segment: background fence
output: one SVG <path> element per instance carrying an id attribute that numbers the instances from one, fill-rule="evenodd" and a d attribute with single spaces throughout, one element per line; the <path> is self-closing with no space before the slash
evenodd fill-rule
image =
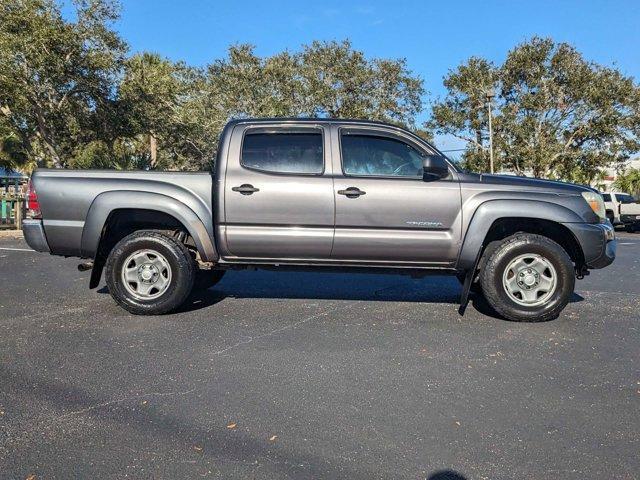
<path id="1" fill-rule="evenodd" d="M 0 229 L 20 229 L 25 213 L 24 182 L 22 179 L 10 178 L 0 178 Z"/>

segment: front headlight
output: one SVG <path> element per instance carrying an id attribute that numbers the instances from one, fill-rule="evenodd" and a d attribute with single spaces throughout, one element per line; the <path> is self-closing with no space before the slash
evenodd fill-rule
<path id="1" fill-rule="evenodd" d="M 604 220 L 606 217 L 605 207 L 603 199 L 601 195 L 597 193 L 588 191 L 589 192 L 582 192 L 583 197 L 597 216 L 601 219 Z"/>

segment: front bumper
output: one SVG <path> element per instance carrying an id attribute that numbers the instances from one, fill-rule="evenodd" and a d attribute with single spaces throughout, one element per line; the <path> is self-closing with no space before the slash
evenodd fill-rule
<path id="1" fill-rule="evenodd" d="M 571 230 L 581 247 L 584 255 L 586 268 L 595 269 L 603 268 L 611 264 L 614 260 L 616 255 L 617 243 L 613 226 L 609 222 L 598 224 L 576 223 L 565 223 L 564 225 Z"/>
<path id="2" fill-rule="evenodd" d="M 50 251 L 44 231 L 42 220 L 29 219 L 25 219 L 22 223 L 23 235 L 28 245 L 34 250 L 40 252 L 50 253 Z"/>
<path id="3" fill-rule="evenodd" d="M 629 225 L 639 225 L 640 223 L 640 215 L 621 215 L 620 218 L 622 224 Z"/>

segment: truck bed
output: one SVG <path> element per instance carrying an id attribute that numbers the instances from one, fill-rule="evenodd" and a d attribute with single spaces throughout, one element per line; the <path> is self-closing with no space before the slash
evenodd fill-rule
<path id="1" fill-rule="evenodd" d="M 32 181 L 41 205 L 44 231 L 51 253 L 58 255 L 75 256 L 87 258 L 94 255 L 83 242 L 83 235 L 89 211 L 100 196 L 110 192 L 131 192 L 131 199 L 144 192 L 164 195 L 182 202 L 191 208 L 202 221 L 209 235 L 213 237 L 212 204 L 212 178 L 210 172 L 166 172 L 144 171 L 81 170 L 39 169 L 34 172 Z"/>

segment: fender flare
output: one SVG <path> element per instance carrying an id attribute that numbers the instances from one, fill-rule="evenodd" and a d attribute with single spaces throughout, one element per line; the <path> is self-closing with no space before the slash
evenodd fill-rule
<path id="1" fill-rule="evenodd" d="M 203 260 L 214 262 L 218 260 L 218 254 L 211 237 L 207 230 L 203 221 L 193 210 L 183 203 L 171 197 L 161 194 L 149 192 L 125 191 L 110 191 L 98 195 L 92 203 L 88 211 L 82 235 L 81 248 L 83 257 L 94 257 L 97 252 L 104 226 L 109 216 L 114 210 L 125 209 L 138 209 L 162 212 L 170 215 L 183 224 L 192 238 Z"/>
<path id="2" fill-rule="evenodd" d="M 457 270 L 468 271 L 474 267 L 479 252 L 482 248 L 485 239 L 489 230 L 496 220 L 503 218 L 527 218 L 551 221 L 559 223 L 584 223 L 583 219 L 574 211 L 561 205 L 545 201 L 537 200 L 500 199 L 496 200 L 489 200 L 479 205 L 475 211 L 468 225 L 456 266 Z"/>

